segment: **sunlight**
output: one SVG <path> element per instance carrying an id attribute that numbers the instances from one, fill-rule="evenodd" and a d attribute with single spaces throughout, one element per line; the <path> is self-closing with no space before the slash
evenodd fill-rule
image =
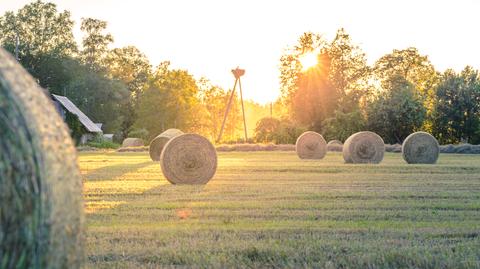
<path id="1" fill-rule="evenodd" d="M 302 67 L 302 71 L 305 71 L 317 65 L 318 61 L 317 53 L 315 52 L 310 52 L 303 54 L 299 59 Z"/>

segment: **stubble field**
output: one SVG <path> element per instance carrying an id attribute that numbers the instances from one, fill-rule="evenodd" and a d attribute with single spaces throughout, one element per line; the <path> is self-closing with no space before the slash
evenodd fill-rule
<path id="1" fill-rule="evenodd" d="M 316 161 L 302 161 L 292 152 L 232 152 L 219 154 L 219 165 L 216 176 L 205 186 L 170 185 L 163 177 L 159 164 L 151 161 L 146 153 L 80 153 L 79 162 L 83 177 L 87 228 L 87 246 L 88 266 L 94 268 L 216 267 L 265 268 L 277 267 L 305 268 L 480 268 L 480 155 L 441 154 L 438 165 L 406 165 L 400 154 L 388 153 L 380 165 L 344 165 L 341 154 L 329 152 L 324 160 Z"/>

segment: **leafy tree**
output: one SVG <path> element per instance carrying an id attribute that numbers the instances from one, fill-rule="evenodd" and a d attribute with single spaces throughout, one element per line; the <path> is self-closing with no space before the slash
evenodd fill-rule
<path id="1" fill-rule="evenodd" d="M 327 119 L 323 123 L 322 133 L 328 141 L 334 139 L 344 141 L 351 135 L 357 132 L 361 131 L 365 129 L 366 121 L 362 113 L 358 110 L 352 112 L 346 113 L 337 110 L 334 117 Z"/>
<path id="2" fill-rule="evenodd" d="M 139 104 L 137 112 L 138 117 L 134 126 L 140 129 L 144 128 L 149 132 L 150 139 L 169 128 L 177 128 L 186 131 L 190 131 L 198 116 L 195 112 L 198 107 L 198 98 L 197 100 L 198 88 L 196 82 L 188 72 L 183 70 L 174 70 L 170 69 L 169 62 L 162 62 L 154 72 L 149 81 L 146 89 L 139 99 Z"/>
<path id="3" fill-rule="evenodd" d="M 107 22 L 101 20 L 90 18 L 82 18 L 81 27 L 80 29 L 85 33 L 85 35 L 82 41 L 83 50 L 81 51 L 81 55 L 84 62 L 94 70 L 98 70 L 105 67 L 105 59 L 107 55 L 108 49 L 109 44 L 113 42 L 113 35 L 106 33 L 108 34 L 103 33 L 107 26 Z"/>
<path id="4" fill-rule="evenodd" d="M 435 86 L 438 81 L 438 75 L 427 56 L 421 55 L 416 48 L 412 47 L 402 50 L 393 50 L 393 52 L 382 57 L 375 63 L 374 70 L 375 76 L 382 84 L 387 83 L 393 76 L 400 76 L 411 83 L 412 83 L 421 98 L 422 98 L 424 105 L 427 109 L 427 120 L 424 127 L 429 131 L 431 128 L 431 111 L 433 110 L 434 90 Z"/>
<path id="5" fill-rule="evenodd" d="M 105 61 L 108 71 L 109 77 L 122 81 L 126 85 L 130 92 L 130 101 L 126 107 L 120 112 L 123 120 L 120 132 L 122 137 L 126 137 L 131 130 L 136 118 L 135 112 L 138 106 L 139 97 L 147 86 L 148 79 L 152 71 L 150 63 L 144 54 L 134 46 L 127 46 L 129 47 L 116 48 L 108 52 Z"/>
<path id="6" fill-rule="evenodd" d="M 265 118 L 260 119 L 257 123 L 255 130 L 255 141 L 258 142 L 262 143 L 271 142 L 275 142 L 276 139 L 280 132 L 280 128 L 281 122 L 278 118 L 265 117 Z"/>
<path id="7" fill-rule="evenodd" d="M 416 90 L 414 85 L 408 81 L 403 76 L 397 75 L 384 82 L 385 92 L 380 94 L 377 99 L 370 104 L 368 108 L 368 114 L 367 125 L 368 129 L 376 132 L 383 138 L 386 143 L 401 143 L 411 133 L 420 129 L 425 119 L 426 111 L 421 98 Z"/>
<path id="8" fill-rule="evenodd" d="M 0 19 L 0 45 L 15 55 L 15 50 L 18 38 L 18 58 L 23 67 L 27 69 L 31 75 L 38 79 L 39 84 L 45 88 L 62 88 L 65 81 L 72 76 L 65 70 L 65 65 L 71 61 L 77 50 L 77 46 L 73 36 L 73 22 L 68 11 L 58 12 L 55 4 L 36 1 L 28 4 L 16 12 L 6 12 Z"/>
<path id="9" fill-rule="evenodd" d="M 480 143 L 480 77 L 478 71 L 468 66 L 460 74 L 456 74 L 453 70 L 448 70 L 443 73 L 439 83 L 435 91 L 435 96 L 433 116 L 433 134 L 439 139 L 441 143 L 456 143 L 461 142 Z"/>

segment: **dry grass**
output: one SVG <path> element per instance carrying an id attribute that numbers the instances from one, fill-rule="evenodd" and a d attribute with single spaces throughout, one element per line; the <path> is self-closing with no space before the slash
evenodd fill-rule
<path id="1" fill-rule="evenodd" d="M 169 184 L 162 176 L 159 165 L 151 161 L 147 153 L 81 153 L 80 165 L 85 182 L 88 230 L 87 247 L 89 266 L 96 268 L 154 268 L 174 266 L 185 267 L 239 267 L 262 268 L 269 267 L 360 268 L 479 268 L 480 238 L 480 155 L 441 155 L 437 165 L 407 165 L 399 154 L 386 153 L 383 163 L 376 165 L 343 164 L 341 153 L 329 153 L 320 161 L 300 161 L 294 152 L 234 152 L 219 154 L 219 165 L 216 176 L 205 186 L 178 186 Z"/>

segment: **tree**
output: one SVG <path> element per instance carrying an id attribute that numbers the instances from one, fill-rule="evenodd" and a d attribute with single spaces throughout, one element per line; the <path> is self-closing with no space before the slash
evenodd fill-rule
<path id="1" fill-rule="evenodd" d="M 103 32 L 107 26 L 107 22 L 101 20 L 90 18 L 82 18 L 81 27 L 80 29 L 85 33 L 82 43 L 83 48 L 81 54 L 83 61 L 94 70 L 98 70 L 105 67 L 105 58 L 107 54 L 108 50 L 108 45 L 113 42 L 113 36 L 110 34 L 104 34 Z"/>
<path id="2" fill-rule="evenodd" d="M 108 71 L 108 75 L 110 78 L 120 80 L 126 85 L 130 92 L 128 105 L 121 112 L 123 120 L 120 132 L 122 137 L 126 137 L 130 133 L 136 119 L 135 111 L 137 110 L 139 97 L 143 92 L 147 86 L 148 79 L 152 71 L 150 63 L 144 54 L 134 46 L 127 46 L 129 47 L 116 48 L 108 52 L 105 61 Z"/>
<path id="3" fill-rule="evenodd" d="M 350 37 L 343 29 L 339 29 L 334 39 L 330 42 L 324 41 L 319 34 L 306 33 L 301 36 L 297 45 L 292 48 L 286 55 L 282 56 L 280 69 L 281 77 L 282 97 L 284 101 L 290 108 L 290 114 L 294 121 L 313 130 L 321 131 L 324 120 L 334 116 L 336 109 L 344 114 L 360 110 L 360 104 L 371 88 L 370 81 L 371 71 L 367 64 L 365 55 L 358 46 L 354 45 Z M 300 62 L 300 58 L 303 54 L 312 52 L 317 54 L 317 63 L 315 67 L 302 71 Z"/>
<path id="4" fill-rule="evenodd" d="M 344 141 L 351 135 L 357 132 L 365 130 L 365 119 L 361 112 L 358 110 L 348 113 L 344 113 L 340 111 L 336 111 L 334 117 L 328 119 L 323 122 L 322 133 L 328 141 L 334 139 Z"/>
<path id="5" fill-rule="evenodd" d="M 367 128 L 377 133 L 383 138 L 386 143 L 402 143 L 405 138 L 414 131 L 420 130 L 425 119 L 426 111 L 421 98 L 416 90 L 414 85 L 408 81 L 401 75 L 396 75 L 391 78 L 384 81 L 385 92 L 380 94 L 377 99 L 372 102 L 368 107 Z"/>
<path id="6" fill-rule="evenodd" d="M 15 49 L 18 41 L 18 57 L 21 64 L 32 76 L 36 78 L 41 86 L 45 88 L 63 88 L 65 82 L 72 75 L 65 71 L 65 64 L 68 64 L 77 52 L 77 47 L 73 35 L 73 22 L 68 11 L 58 12 L 55 4 L 36 1 L 26 5 L 15 13 L 13 12 L 6 12 L 0 19 L 0 45 L 15 55 Z"/>
<path id="7" fill-rule="evenodd" d="M 439 83 L 435 90 L 435 95 L 433 115 L 433 134 L 439 139 L 441 143 L 456 143 L 461 142 L 480 143 L 480 81 L 479 72 L 468 66 L 460 74 L 456 74 L 453 70 L 448 70 L 443 73 Z"/>
<path id="8" fill-rule="evenodd" d="M 438 80 L 438 76 L 433 66 L 427 56 L 421 55 L 416 48 L 411 47 L 403 50 L 393 50 L 393 52 L 382 57 L 375 63 L 374 70 L 375 76 L 382 84 L 387 83 L 393 76 L 400 76 L 411 83 L 412 83 L 419 95 L 422 98 L 424 105 L 427 109 L 429 120 L 431 117 L 430 115 L 433 108 L 434 91 L 435 85 Z M 430 122 L 427 127 L 431 125 Z"/>
<path id="9" fill-rule="evenodd" d="M 171 70 L 169 62 L 163 62 L 157 68 L 148 82 L 148 86 L 140 97 L 137 112 L 138 116 L 134 126 L 139 129 L 143 128 L 147 130 L 151 138 L 152 138 L 169 128 L 177 128 L 186 131 L 192 130 L 196 124 L 195 122 L 198 118 L 197 112 L 198 106 L 198 98 L 197 100 L 198 89 L 197 85 L 191 74 L 184 70 Z"/>

